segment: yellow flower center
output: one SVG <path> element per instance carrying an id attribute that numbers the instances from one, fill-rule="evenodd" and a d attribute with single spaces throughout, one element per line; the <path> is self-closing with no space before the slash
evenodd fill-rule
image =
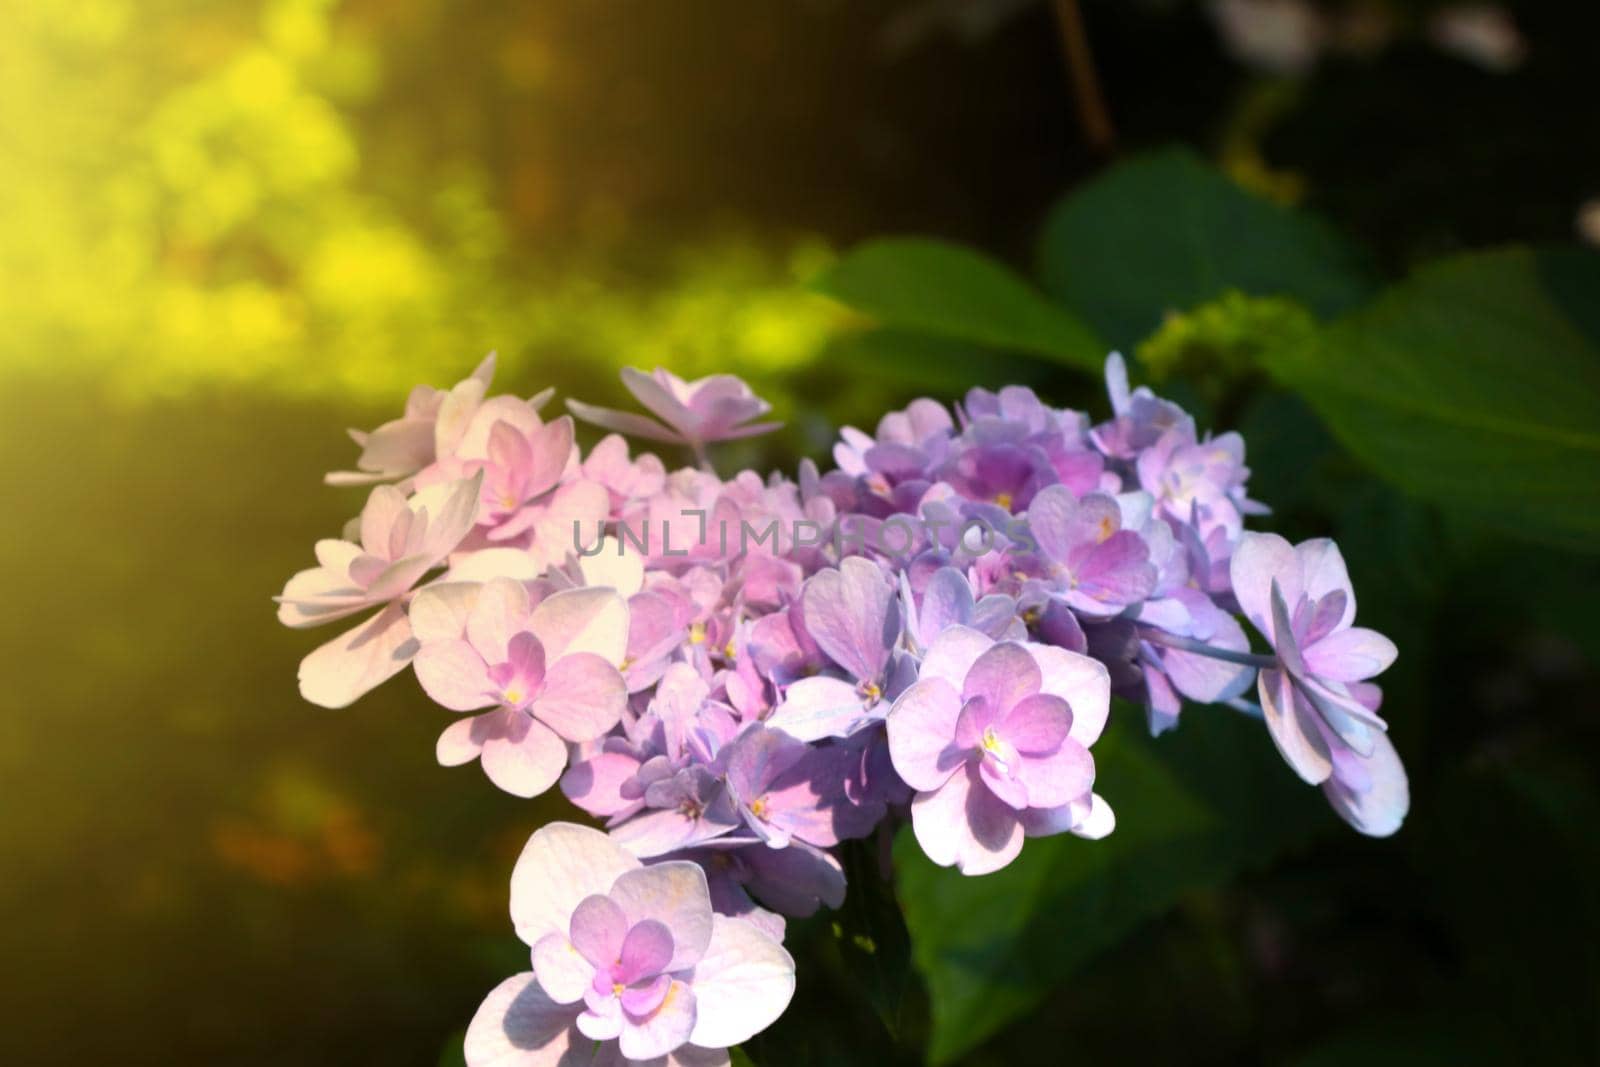
<path id="1" fill-rule="evenodd" d="M 705 625 L 700 622 L 696 622 L 691 625 L 689 632 L 689 642 L 696 645 L 704 643 L 707 637 Z"/>
<path id="2" fill-rule="evenodd" d="M 1013 501 L 1013 495 L 1007 492 L 1001 492 L 996 494 L 994 501 L 999 506 L 1009 511 L 1011 509 Z"/>

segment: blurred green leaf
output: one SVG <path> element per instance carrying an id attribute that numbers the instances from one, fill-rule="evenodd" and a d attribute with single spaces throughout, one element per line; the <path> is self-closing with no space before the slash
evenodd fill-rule
<path id="1" fill-rule="evenodd" d="M 1381 475 L 1421 498 L 1522 537 L 1593 547 L 1600 530 L 1600 343 L 1567 310 L 1580 289 L 1590 307 L 1600 303 L 1600 255 L 1509 250 L 1450 258 L 1428 266 L 1369 306 L 1342 319 L 1314 343 L 1269 351 L 1264 358 L 1270 372 L 1304 396 L 1347 448 Z M 1560 271 L 1559 300 L 1545 284 L 1546 269 Z"/>
<path id="2" fill-rule="evenodd" d="M 1046 291 L 1078 315 L 1114 347 L 1127 350 L 1157 329 L 1167 311 L 1185 311 L 1234 289 L 1252 296 L 1291 296 L 1324 318 L 1344 311 L 1369 295 L 1373 285 L 1360 255 L 1330 228 L 1314 219 L 1248 193 L 1185 149 L 1172 149 L 1129 161 L 1068 195 L 1051 213 L 1043 230 L 1040 250 L 1041 280 Z"/>
<path id="3" fill-rule="evenodd" d="M 1219 884 L 1336 822 L 1315 791 L 1305 789 L 1282 763 L 1261 725 L 1224 709 L 1187 710 L 1183 729 L 1154 742 L 1145 736 L 1140 711 L 1120 704 L 1105 737 L 1094 747 L 1098 788 L 1117 808 L 1117 829 L 1108 839 L 1092 843 L 1068 835 L 1028 841 L 1019 859 L 996 874 L 970 879 L 925 859 L 908 827 L 898 838 L 895 851 L 900 898 L 912 936 L 914 960 L 930 986 L 933 1026 L 928 1056 L 936 1064 L 952 1061 L 1032 1007 L 1096 955 L 1194 890 Z"/>
<path id="4" fill-rule="evenodd" d="M 891 1036 L 898 1039 L 901 1026 L 901 1005 L 908 986 L 911 948 L 909 935 L 892 887 L 883 879 L 877 838 L 845 842 L 839 853 L 847 875 L 849 892 L 833 923 L 841 956 Z"/>
<path id="5" fill-rule="evenodd" d="M 1005 266 L 973 250 L 931 239 L 898 238 L 873 241 L 857 247 L 816 279 L 813 287 L 889 327 L 1029 353 L 1098 373 L 1103 364 L 1105 347 L 1079 319 L 1050 303 L 1044 296 Z"/>

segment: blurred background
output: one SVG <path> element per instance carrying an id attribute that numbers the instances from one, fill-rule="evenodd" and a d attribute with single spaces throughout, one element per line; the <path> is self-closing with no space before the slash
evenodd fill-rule
<path id="1" fill-rule="evenodd" d="M 324 637 L 278 628 L 269 599 L 361 502 L 319 481 L 355 455 L 340 429 L 391 418 L 414 382 L 448 385 L 498 349 L 501 388 L 617 403 L 620 365 L 743 373 L 774 400 L 789 427 L 740 458 L 782 468 L 912 395 L 1027 380 L 1055 402 L 1106 410 L 1093 376 L 1010 351 L 944 365 L 862 345 L 864 319 L 805 286 L 859 239 L 913 232 L 966 242 L 1025 269 L 1051 204 L 1120 157 L 1185 143 L 1256 197 L 1317 212 L 1360 248 L 1376 276 L 1398 279 L 1422 259 L 1508 241 L 1600 243 L 1600 6 L 1559 1 L 1489 4 L 1346 0 L 659 0 L 0 0 L 0 468 L 15 509 L 0 538 L 13 605 L 0 623 L 7 673 L 0 704 L 0 1055 L 4 1063 L 451 1064 L 477 1000 L 526 959 L 506 920 L 506 876 L 529 831 L 573 811 L 554 795 L 528 805 L 432 761 L 439 715 L 410 684 L 392 684 L 341 713 L 306 706 L 294 691 L 297 660 Z M 1600 1060 L 1600 937 L 1596 565 L 1583 551 L 1532 546 L 1459 524 L 1343 453 L 1305 407 L 1202 359 L 1162 385 L 1248 438 L 1256 488 L 1290 537 L 1333 532 L 1349 556 L 1364 619 L 1401 644 L 1386 712 L 1413 778 L 1412 820 L 1392 841 L 1357 839 L 1278 765 L 1248 802 L 1263 811 L 1309 803 L 1308 831 L 1196 873 L 1074 962 L 1071 978 L 953 1057 L 968 1063 L 1562 1063 Z M 756 1062 L 918 1062 L 938 1005 L 913 974 L 887 1027 L 857 994 L 826 917 L 799 931 L 802 1001 L 751 1053 Z M 1208 726 L 1173 757 L 1204 795 Z M 1111 881 L 1097 891 L 1137 906 L 1140 884 Z"/>

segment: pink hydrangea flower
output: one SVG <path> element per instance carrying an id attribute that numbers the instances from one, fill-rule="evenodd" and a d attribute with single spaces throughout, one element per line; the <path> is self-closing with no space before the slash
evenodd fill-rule
<path id="1" fill-rule="evenodd" d="M 493 377 L 496 356 L 491 352 L 468 377 L 450 390 L 439 390 L 427 385 L 417 385 L 409 395 L 402 417 L 383 424 L 371 431 L 350 430 L 349 435 L 362 449 L 354 471 L 329 473 L 324 477 L 327 484 L 336 486 L 365 485 L 407 478 L 431 464 L 436 457 L 436 427 L 442 411 L 475 405 L 481 401 Z"/>
<path id="2" fill-rule="evenodd" d="M 1276 534 L 1244 533 L 1232 557 L 1231 572 L 1235 596 L 1247 617 L 1274 648 L 1279 666 L 1261 670 L 1258 682 L 1263 714 L 1271 736 L 1287 762 L 1307 783 L 1322 785 L 1334 807 L 1356 829 L 1373 836 L 1387 836 L 1399 828 L 1410 806 L 1406 774 L 1376 712 L 1380 697 L 1378 687 L 1366 681 L 1391 665 L 1398 653 L 1392 641 L 1375 631 L 1352 625 L 1357 605 L 1343 557 L 1332 540 L 1313 539 L 1294 546 Z"/>
<path id="3" fill-rule="evenodd" d="M 705 872 L 693 862 L 669 861 L 647 866 L 598 831 L 558 822 L 540 829 L 531 837 L 512 875 L 511 912 L 518 936 L 532 947 L 532 969 L 504 982 L 483 1002 L 468 1029 L 464 1050 L 469 1067 L 541 1067 L 581 1063 L 665 1062 L 691 1067 L 728 1063 L 726 1050 L 767 1027 L 785 1010 L 794 992 L 794 961 L 779 943 L 750 922 L 713 913 Z"/>
<path id="4" fill-rule="evenodd" d="M 1040 836 L 1069 831 L 1092 837 L 1102 836 L 1112 828 L 1109 807 L 1091 791 L 1095 769 L 1088 749 L 1101 733 L 1109 710 L 1110 682 L 1105 666 L 1089 657 L 1054 647 L 1021 642 L 999 642 L 977 631 L 955 625 L 938 636 L 922 663 L 919 679 L 897 699 L 887 719 L 889 748 L 896 772 L 917 792 L 911 807 L 913 830 L 925 853 L 935 862 L 974 876 L 1003 868 L 1020 853 L 1025 835 Z"/>
<path id="5" fill-rule="evenodd" d="M 628 633 L 625 601 L 610 589 L 579 589 L 554 593 L 534 604 L 525 583 L 501 577 L 481 586 L 453 582 L 423 591 L 412 606 L 412 625 L 421 644 L 413 665 L 420 684 L 434 701 L 454 711 L 492 710 L 455 722 L 438 738 L 437 755 L 440 763 L 452 767 L 479 757 L 486 775 L 501 789 L 526 798 L 540 794 L 556 782 L 567 764 L 567 743 L 595 740 L 618 724 L 626 704 L 626 687 L 618 669 Z"/>
<path id="6" fill-rule="evenodd" d="M 623 384 L 660 422 L 642 415 L 600 407 L 568 399 L 568 406 L 576 416 L 593 424 L 638 438 L 687 445 L 698 450 L 708 443 L 754 436 L 777 429 L 781 424 L 773 422 L 749 423 L 771 411 L 770 404 L 754 394 L 744 380 L 732 375 L 715 375 L 689 382 L 660 367 L 650 374 L 631 368 L 622 369 Z"/>
<path id="7" fill-rule="evenodd" d="M 280 622 L 295 628 L 316 627 L 380 605 L 384 608 L 367 622 L 321 646 L 302 661 L 299 674 L 302 697 L 323 707 L 345 707 L 404 668 L 417 650 L 403 602 L 418 581 L 444 561 L 466 536 L 474 520 L 480 481 L 476 478 L 436 485 L 409 498 L 394 486 L 379 486 L 372 491 L 351 535 L 358 540 L 323 539 L 314 546 L 319 566 L 294 574 L 278 598 Z"/>

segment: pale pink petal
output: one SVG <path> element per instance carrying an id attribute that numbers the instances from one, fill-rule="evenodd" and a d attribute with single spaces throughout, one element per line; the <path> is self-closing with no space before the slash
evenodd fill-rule
<path id="1" fill-rule="evenodd" d="M 540 988 L 532 972 L 524 972 L 505 980 L 487 996 L 476 1012 L 466 1032 L 464 1050 L 467 1067 L 577 1067 L 590 1045 L 573 1028 L 576 1009 L 556 1004 Z"/>
<path id="2" fill-rule="evenodd" d="M 441 560 L 456 548 L 471 530 L 476 518 L 483 475 L 481 471 L 471 478 L 443 484 L 419 491 L 410 503 L 413 510 L 427 509 L 428 523 L 425 537 L 420 548 L 421 553 L 434 560 Z"/>
<path id="3" fill-rule="evenodd" d="M 389 557 L 388 550 L 391 530 L 400 515 L 408 510 L 405 494 L 394 486 L 377 486 L 371 492 L 360 516 L 360 542 L 366 552 L 385 558 Z"/>
<path id="4" fill-rule="evenodd" d="M 394 602 L 367 622 L 327 642 L 301 660 L 298 677 L 301 695 L 309 702 L 326 708 L 339 708 L 347 706 L 403 669 L 417 652 L 417 645 L 402 606 Z"/>
<path id="5" fill-rule="evenodd" d="M 425 643 L 416 654 L 413 665 L 419 683 L 431 700 L 453 711 L 471 711 L 493 706 L 499 702 L 482 656 L 463 639 Z"/>
<path id="6" fill-rule="evenodd" d="M 581 955 L 566 935 L 553 932 L 540 939 L 533 947 L 532 962 L 540 986 L 553 1001 L 560 1004 L 573 1004 L 582 999 L 585 992 L 594 979 L 596 967 Z"/>
<path id="7" fill-rule="evenodd" d="M 1346 564 L 1336 544 L 1328 538 L 1318 538 L 1303 542 L 1294 549 L 1299 565 L 1301 589 L 1294 591 L 1319 601 L 1333 592 L 1344 593 L 1344 607 L 1336 628 L 1348 627 L 1356 614 L 1356 603 Z M 1293 604 L 1298 598 L 1290 596 L 1291 590 L 1285 586 L 1285 594 Z"/>
<path id="8" fill-rule="evenodd" d="M 572 914 L 584 897 L 608 894 L 620 875 L 641 868 L 641 862 L 598 830 L 569 823 L 552 823 L 533 833 L 517 862 L 511 879 L 510 910 L 519 937 L 530 946 L 550 932 L 567 933 Z"/>
<path id="9" fill-rule="evenodd" d="M 614 590 L 599 588 L 583 588 L 555 593 L 539 603 L 528 620 L 527 626 L 540 640 L 545 649 L 547 660 L 554 660 L 564 655 L 582 652 L 594 653 L 612 665 L 620 664 L 626 652 L 628 629 L 628 605 Z"/>
<path id="10" fill-rule="evenodd" d="M 1077 836 L 1090 840 L 1099 840 L 1109 835 L 1115 828 L 1115 815 L 1109 804 L 1098 794 L 1093 794 L 1091 807 L 1087 815 L 1079 822 L 1071 828 L 1071 832 Z"/>
<path id="11" fill-rule="evenodd" d="M 921 664 L 919 677 L 925 679 L 932 677 L 942 678 L 959 692 L 963 687 L 966 676 L 972 665 L 982 654 L 995 644 L 994 639 L 976 630 L 963 626 L 951 626 L 939 634 L 934 640 Z"/>
<path id="12" fill-rule="evenodd" d="M 412 599 L 408 612 L 414 634 L 421 643 L 459 639 L 465 635 L 467 620 L 479 594 L 479 584 L 467 582 L 451 582 L 431 585 L 419 591 Z"/>
<path id="13" fill-rule="evenodd" d="M 1299 593 L 1299 564 L 1293 546 L 1279 535 L 1248 532 L 1242 534 L 1230 560 L 1230 576 L 1233 593 L 1245 615 L 1259 631 L 1270 638 L 1273 634 L 1271 595 L 1273 580 L 1278 580 L 1286 598 L 1297 598 Z"/>
<path id="14" fill-rule="evenodd" d="M 657 1009 L 641 1021 L 625 1014 L 617 1046 L 622 1055 L 633 1061 L 648 1061 L 664 1056 L 687 1042 L 695 1026 L 697 1011 L 697 996 L 688 984 L 673 979 Z"/>
<path id="15" fill-rule="evenodd" d="M 442 581 L 454 583 L 483 583 L 499 577 L 525 581 L 540 577 L 546 568 L 527 549 L 518 547 L 496 547 L 457 553 L 449 569 L 442 577 Z"/>
<path id="16" fill-rule="evenodd" d="M 436 759 L 441 766 L 460 766 L 478 758 L 482 750 L 482 739 L 478 736 L 481 731 L 477 722 L 478 716 L 456 720 L 442 732 L 436 742 Z"/>
<path id="17" fill-rule="evenodd" d="M 636 551 L 626 551 L 614 535 L 603 539 L 598 553 L 580 558 L 579 565 L 585 584 L 592 587 L 608 587 L 625 597 L 630 597 L 642 588 L 645 569 L 642 555 Z"/>
<path id="18" fill-rule="evenodd" d="M 1368 788 L 1359 792 L 1347 788 L 1334 777 L 1322 785 L 1333 808 L 1353 827 L 1367 836 L 1382 837 L 1391 835 L 1399 829 L 1409 811 L 1409 787 L 1406 773 L 1394 747 L 1386 735 L 1378 734 L 1376 738 L 1372 755 L 1364 760 L 1369 783 Z"/>
<path id="19" fill-rule="evenodd" d="M 1028 807 L 1049 808 L 1064 804 L 1089 792 L 1095 777 L 1094 762 L 1088 751 L 1069 738 L 1056 752 L 1044 756 L 1018 755 L 1013 775 L 1025 787 Z"/>
<path id="20" fill-rule="evenodd" d="M 767 720 L 767 724 L 802 741 L 811 742 L 826 738 L 847 736 L 862 722 L 864 711 L 863 699 L 853 684 L 838 678 L 816 676 L 795 681 L 787 688 L 783 701 Z"/>
<path id="21" fill-rule="evenodd" d="M 1111 682 L 1105 665 L 1092 657 L 1050 645 L 1029 643 L 1025 647 L 1040 665 L 1043 678 L 1040 687 L 1040 693 L 1059 697 L 1067 702 L 1073 714 L 1069 738 L 1086 747 L 1090 746 L 1100 737 L 1109 716 Z"/>
<path id="22" fill-rule="evenodd" d="M 661 922 L 674 936 L 674 953 L 667 971 L 677 971 L 696 964 L 705 952 L 712 933 L 712 911 L 705 873 L 697 864 L 683 861 L 670 861 L 622 874 L 608 894 L 623 909 L 631 925 L 649 919 Z"/>
<path id="23" fill-rule="evenodd" d="M 1263 670 L 1259 675 L 1258 690 L 1269 733 L 1284 758 L 1300 777 L 1309 784 L 1315 785 L 1327 780 L 1333 768 L 1327 741 L 1293 690 L 1293 682 L 1285 671 Z"/>
<path id="24" fill-rule="evenodd" d="M 529 710 L 567 741 L 580 742 L 600 737 L 617 724 L 627 703 L 627 686 L 616 668 L 600 657 L 591 653 L 569 653 L 550 665 L 537 699 Z"/>
<path id="25" fill-rule="evenodd" d="M 653 420 L 638 414 L 595 406 L 569 398 L 566 403 L 570 411 L 585 422 L 632 437 L 668 443 L 684 443 L 681 435 Z"/>
<path id="26" fill-rule="evenodd" d="M 969 765 L 963 772 L 954 775 L 936 791 L 919 793 L 913 801 L 911 811 L 915 836 L 929 858 L 941 866 L 956 866 L 963 874 L 976 875 L 1001 869 L 1020 853 L 1024 834 L 1016 813 L 997 798 L 982 784 L 977 768 Z"/>
<path id="27" fill-rule="evenodd" d="M 1042 673 L 1038 664 L 1021 644 L 1007 642 L 988 649 L 974 662 L 965 679 L 962 689 L 962 700 L 967 701 L 981 696 L 987 703 L 992 714 L 997 720 L 1024 699 L 1038 692 L 1042 681 Z"/>
<path id="28" fill-rule="evenodd" d="M 506 662 L 510 638 L 526 629 L 529 620 L 530 600 L 527 588 L 522 582 L 509 578 L 497 578 L 483 585 L 467 622 L 467 639 L 487 664 Z M 547 661 L 551 655 L 546 648 Z"/>
<path id="29" fill-rule="evenodd" d="M 915 790 L 932 791 L 943 785 L 967 757 L 954 743 L 956 722 L 961 709 L 961 700 L 957 691 L 941 678 L 930 678 L 916 682 L 896 700 L 887 717 L 887 734 L 892 763 L 900 777 Z"/>
<path id="30" fill-rule="evenodd" d="M 278 600 L 277 618 L 281 624 L 295 628 L 313 627 L 358 613 L 374 604 L 364 589 L 356 586 L 347 573 L 331 571 L 323 566 L 300 571 L 290 578 Z"/>
<path id="31" fill-rule="evenodd" d="M 1388 668 L 1398 656 L 1398 650 L 1392 641 L 1378 632 L 1362 627 L 1351 627 L 1328 635 L 1304 650 L 1303 655 L 1307 667 L 1314 676 L 1340 682 L 1356 682 L 1375 676 Z"/>
<path id="32" fill-rule="evenodd" d="M 707 951 L 695 968 L 691 979 L 697 998 L 697 1021 L 689 1039 L 696 1047 L 723 1048 L 739 1044 L 772 1024 L 788 1006 L 795 988 L 795 963 L 787 951 L 776 941 L 744 920 L 716 915 Z"/>
<path id="33" fill-rule="evenodd" d="M 540 795 L 556 783 L 566 765 L 567 748 L 558 736 L 547 727 L 523 716 L 526 726 L 519 730 L 520 736 L 498 736 L 485 741 L 480 758 L 485 774 L 499 788 L 513 795 L 529 798 Z"/>

